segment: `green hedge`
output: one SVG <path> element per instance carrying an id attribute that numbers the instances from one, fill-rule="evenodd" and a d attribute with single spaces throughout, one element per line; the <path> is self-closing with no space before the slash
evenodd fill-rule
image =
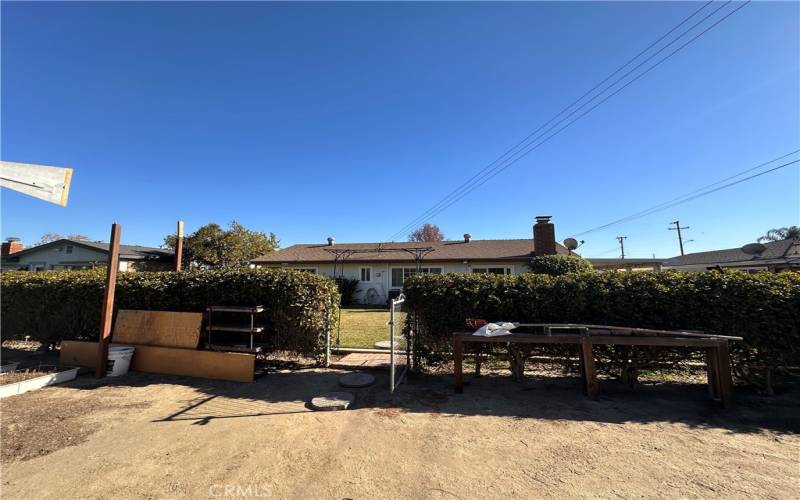
<path id="1" fill-rule="evenodd" d="M 745 341 L 732 343 L 732 358 L 737 371 L 740 375 L 757 366 L 771 367 L 800 365 L 800 273 L 685 273 L 669 272 L 657 273 L 589 272 L 559 276 L 552 276 L 528 273 L 520 276 L 505 276 L 468 274 L 416 275 L 405 282 L 404 291 L 409 311 L 416 314 L 418 335 L 416 349 L 423 357 L 435 352 L 450 352 L 450 332 L 464 330 L 466 317 L 524 322 L 583 323 L 646 327 L 662 329 L 695 329 L 715 334 L 741 336 Z"/>
<path id="2" fill-rule="evenodd" d="M 116 308 L 203 312 L 207 305 L 264 305 L 268 329 L 262 337 L 268 350 L 288 350 L 311 356 L 320 356 L 324 350 L 325 331 L 333 328 L 339 301 L 339 294 L 335 283 L 330 279 L 310 273 L 286 270 L 247 270 L 119 273 L 116 291 Z M 105 272 L 101 270 L 90 271 L 0 272 L 2 330 L 4 339 L 28 336 L 39 341 L 53 343 L 66 339 L 96 339 L 99 331 Z"/>
<path id="3" fill-rule="evenodd" d="M 532 272 L 538 274 L 545 274 L 553 276 L 563 275 L 568 273 L 592 271 L 592 264 L 587 260 L 579 256 L 573 255 L 545 255 L 541 256 L 533 257 L 528 264 L 528 269 Z"/>

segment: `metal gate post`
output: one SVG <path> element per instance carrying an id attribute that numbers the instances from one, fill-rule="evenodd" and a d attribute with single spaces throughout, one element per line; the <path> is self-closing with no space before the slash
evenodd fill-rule
<path id="1" fill-rule="evenodd" d="M 390 393 L 393 393 L 395 389 L 395 365 L 394 360 L 395 354 L 394 333 L 395 335 L 394 326 L 394 319 L 395 301 L 393 298 L 391 301 L 390 314 L 389 326 L 390 342 Z"/>

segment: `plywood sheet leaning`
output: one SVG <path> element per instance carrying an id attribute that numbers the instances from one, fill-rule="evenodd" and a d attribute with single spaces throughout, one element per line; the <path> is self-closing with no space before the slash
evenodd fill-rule
<path id="1" fill-rule="evenodd" d="M 120 310 L 117 314 L 112 340 L 117 343 L 128 343 L 138 345 L 142 345 L 196 349 L 199 343 L 203 314 L 190 312 L 151 311 L 141 310 Z"/>
<path id="2" fill-rule="evenodd" d="M 194 350 L 178 348 L 137 345 L 130 369 L 136 371 L 242 382 L 250 382 L 254 380 L 255 358 L 252 354 Z M 62 365 L 91 367 L 95 364 L 98 342 L 64 341 L 61 344 L 60 361 Z"/>

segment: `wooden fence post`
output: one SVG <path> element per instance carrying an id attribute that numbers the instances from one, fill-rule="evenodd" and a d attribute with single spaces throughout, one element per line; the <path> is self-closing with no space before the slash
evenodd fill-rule
<path id="1" fill-rule="evenodd" d="M 114 297 L 115 293 L 116 277 L 119 265 L 119 253 L 121 226 L 116 223 L 112 224 L 108 256 L 107 272 L 104 295 L 101 323 L 101 328 L 98 349 L 96 368 L 95 374 L 96 378 L 101 378 L 105 376 L 108 357 L 108 351 L 110 340 L 114 306 Z"/>
<path id="2" fill-rule="evenodd" d="M 175 254 L 175 271 L 180 273 L 182 265 L 182 256 L 184 229 L 184 222 L 180 219 L 177 224 L 177 232 Z"/>

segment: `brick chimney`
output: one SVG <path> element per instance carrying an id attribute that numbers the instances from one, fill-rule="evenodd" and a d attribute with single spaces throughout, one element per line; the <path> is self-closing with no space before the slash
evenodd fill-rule
<path id="1" fill-rule="evenodd" d="M 2 244 L 2 257 L 6 257 L 20 251 L 24 249 L 23 245 L 18 238 L 9 238 L 4 242 Z"/>
<path id="2" fill-rule="evenodd" d="M 550 221 L 551 216 L 536 216 L 536 222 L 533 227 L 534 253 L 536 256 L 551 255 L 556 255 L 556 245 L 554 225 Z"/>

